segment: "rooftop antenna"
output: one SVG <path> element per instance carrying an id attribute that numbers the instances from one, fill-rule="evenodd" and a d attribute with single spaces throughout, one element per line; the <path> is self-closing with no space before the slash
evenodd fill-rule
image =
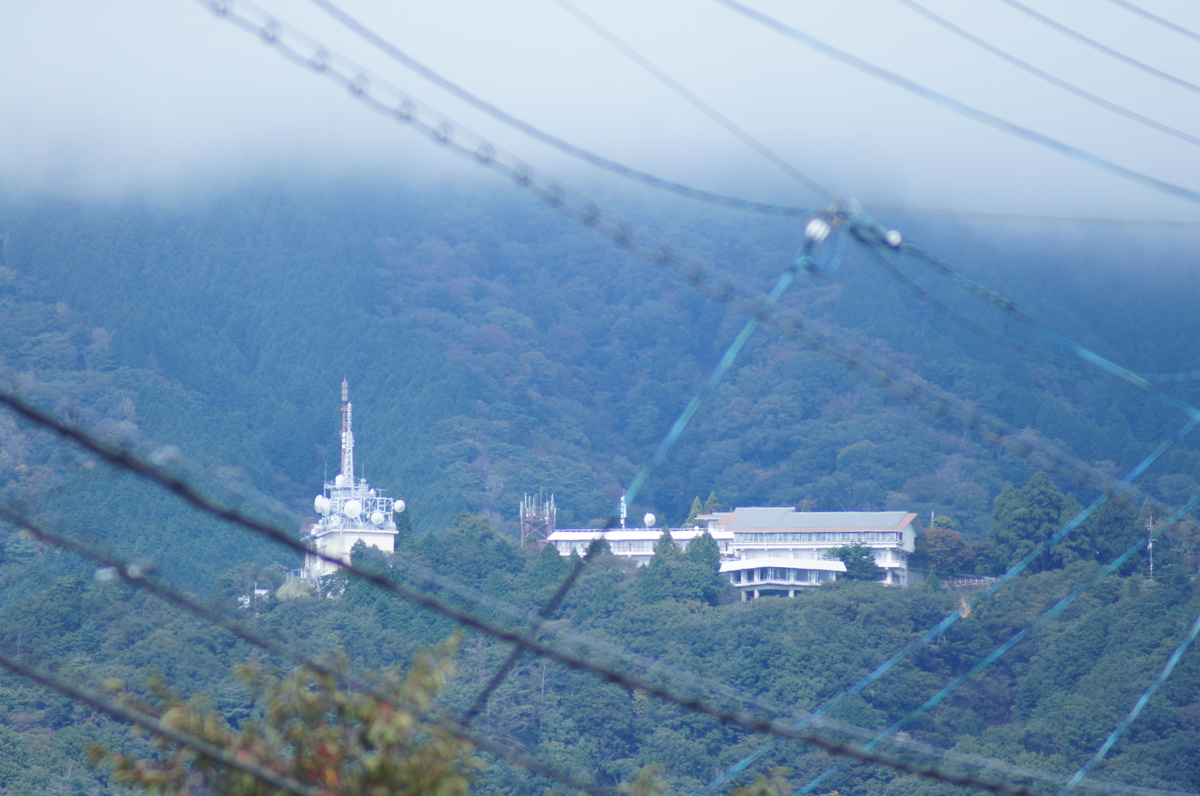
<path id="1" fill-rule="evenodd" d="M 1149 552 L 1149 579 L 1153 582 L 1153 572 L 1154 568 L 1153 555 L 1153 536 L 1152 532 L 1153 520 L 1152 515 L 1147 518 L 1145 527 L 1147 531 L 1147 548 Z"/>
<path id="2" fill-rule="evenodd" d="M 626 527 L 627 511 L 626 496 L 622 494 L 619 505 L 620 523 L 620 527 L 624 530 Z"/>
<path id="3" fill-rule="evenodd" d="M 352 430 L 352 405 L 349 400 L 349 390 L 348 379 L 344 378 L 342 384 L 342 419 L 341 442 L 341 474 L 348 485 L 354 485 L 354 440 Z"/>

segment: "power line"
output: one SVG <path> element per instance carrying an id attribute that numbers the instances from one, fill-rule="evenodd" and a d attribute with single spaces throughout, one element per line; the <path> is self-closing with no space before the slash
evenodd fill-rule
<path id="1" fill-rule="evenodd" d="M 125 722 L 139 726 L 215 762 L 241 771 L 262 782 L 298 796 L 320 796 L 316 791 L 287 777 L 253 763 L 242 760 L 236 756 L 196 736 L 178 729 L 150 714 L 127 707 L 96 692 L 62 678 L 51 672 L 23 661 L 0 649 L 0 665 L 27 679 L 70 697 L 92 708 Z"/>
<path id="2" fill-rule="evenodd" d="M 113 574 L 138 586 L 143 586 L 164 599 L 172 600 L 173 592 L 148 580 L 148 570 L 140 563 L 129 564 L 99 552 L 93 547 L 77 543 L 53 532 L 18 511 L 0 504 L 0 515 L 29 528 L 31 532 L 52 544 L 60 545 L 105 567 L 113 567 Z M 482 604 L 488 609 L 523 623 L 530 623 L 529 615 L 495 599 L 410 562 L 396 553 L 391 558 L 409 582 L 420 581 L 421 586 L 441 589 Z M 565 634 L 557 628 L 554 632 L 558 639 L 587 647 L 586 656 L 595 659 L 595 651 L 602 650 L 615 657 L 623 657 L 622 664 L 634 663 L 646 670 L 647 674 L 667 676 L 679 681 L 682 676 L 678 670 L 665 669 L 658 660 L 628 655 L 598 641 L 575 634 Z M 768 713 L 791 713 L 780 706 L 768 705 L 722 686 L 715 686 L 716 692 L 744 705 Z M 816 723 L 841 735 L 871 737 L 862 730 L 839 723 L 830 723 L 827 718 Z M 934 749 L 930 754 L 972 765 L 995 765 L 995 761 L 982 761 L 970 755 L 957 755 Z M 222 620 L 217 623 L 235 633 L 248 632 L 236 622 L 229 626 Z M 697 689 L 714 687 L 709 683 L 698 683 L 692 678 L 688 685 Z M 200 605 L 189 598 L 178 596 L 183 607 Z M 135 472 L 142 477 L 146 474 Z M 201 605 L 199 610 L 206 611 Z"/>
<path id="3" fill-rule="evenodd" d="M 1107 46 L 1047 16 L 1016 0 L 999 0 L 1025 15 L 1093 49 L 1144 72 L 1191 91 L 1200 93 L 1200 86 L 1158 69 Z"/>
<path id="4" fill-rule="evenodd" d="M 1094 756 L 1077 771 L 1067 783 L 1066 790 L 1071 790 L 1105 757 L 1115 743 L 1136 719 L 1157 690 L 1168 678 L 1190 645 L 1200 633 L 1200 616 L 1197 616 L 1188 632 L 1173 652 L 1160 673 L 1139 698 L 1126 718 L 1119 723 L 1106 739 Z"/>
<path id="5" fill-rule="evenodd" d="M 356 689 L 388 702 L 388 698 L 374 690 L 372 686 L 343 672 L 306 657 L 287 646 L 262 635 L 181 593 L 149 578 L 147 568 L 140 564 L 131 563 L 101 552 L 93 545 L 88 545 L 51 530 L 22 511 L 0 504 L 0 517 L 19 525 L 41 541 L 71 552 L 102 567 L 99 571 L 124 580 L 133 587 L 143 589 L 203 620 L 219 626 L 251 644 L 280 657 L 344 682 Z M 605 793 L 609 792 L 571 778 L 528 757 L 512 751 L 453 723 L 422 714 L 421 720 L 441 727 L 454 735 L 513 763 L 590 793 Z M 1053 777 L 968 755 L 955 754 L 906 741 L 901 747 L 935 758 L 1005 774 L 1017 779 L 1038 779 L 1051 784 Z M 861 729 L 836 724 L 826 725 L 826 729 L 863 734 Z M 973 784 L 960 776 L 953 780 L 963 784 Z M 1117 792 L 1134 792 L 1127 788 L 1108 788 Z M 927 770 L 909 765 L 911 773 Z"/>
<path id="6" fill-rule="evenodd" d="M 529 626 L 528 632 L 532 635 L 539 632 L 546 621 L 550 619 L 571 590 L 591 560 L 598 554 L 604 535 L 615 526 L 615 520 L 610 517 L 601 530 L 601 535 L 591 541 L 584 557 L 574 565 L 566 577 Z M 516 665 L 525 651 L 522 647 L 515 645 L 506 659 L 480 691 L 461 719 L 462 726 L 469 726 L 485 707 L 496 689 Z"/>
<path id="7" fill-rule="evenodd" d="M 811 215 L 813 209 L 760 202 L 717 193 L 670 181 L 636 169 L 585 150 L 518 118 L 461 87 L 398 48 L 329 0 L 310 0 L 316 5 L 342 24 L 396 61 L 457 98 L 506 125 L 536 140 L 595 167 L 648 186 L 707 203 L 771 215 L 794 217 Z M 250 4 L 239 0 L 239 5 L 255 8 Z M 825 196 L 830 195 L 817 187 L 817 192 Z"/>
<path id="8" fill-rule="evenodd" d="M 751 317 L 745 323 L 734 340 L 725 351 L 700 391 L 696 394 L 676 420 L 658 447 L 653 458 L 637 475 L 631 483 L 628 493 L 635 495 L 657 465 L 664 461 L 669 450 L 678 439 L 702 403 L 718 385 L 760 323 L 757 318 Z M 803 254 L 798 254 L 789 267 L 779 278 L 764 302 L 767 308 L 775 306 L 794 280 L 800 270 L 811 271 L 817 267 L 817 261 L 814 256 L 815 249 L 829 235 L 837 232 L 831 225 L 841 226 L 842 218 L 838 212 L 832 211 L 816 217 L 807 227 Z M 841 253 L 839 249 L 834 253 L 833 269 L 841 258 Z"/>
<path id="9" fill-rule="evenodd" d="M 592 153 L 542 130 L 475 95 L 406 53 L 328 0 L 310 0 L 316 5 L 349 29 L 402 65 L 464 102 L 532 138 L 593 166 L 649 187 L 707 203 L 760 214 L 793 217 L 810 216 L 815 212 L 813 208 L 768 203 L 712 192 L 664 179 Z M 1200 227 L 1200 222 L 1173 221 L 1160 219 L 1130 219 L 1086 218 L 925 208 L 892 207 L 884 205 L 875 208 L 882 212 L 1038 223 L 1074 223 L 1113 226 L 1159 226 Z M 374 84 L 387 82 L 357 66 L 355 72 L 367 75 Z M 240 5 L 250 7 L 269 21 L 266 13 L 244 0 L 240 0 Z M 331 52 L 322 46 L 319 51 L 330 57 Z"/>
<path id="10" fill-rule="evenodd" d="M 488 634 L 575 669 L 584 671 L 628 689 L 639 690 L 688 710 L 739 726 L 744 729 L 804 742 L 833 753 L 883 765 L 920 776 L 954 784 L 969 785 L 1013 796 L 1034 796 L 1038 792 L 1024 785 L 984 780 L 975 774 L 961 775 L 938 769 L 937 763 L 915 764 L 890 754 L 864 750 L 856 743 L 826 736 L 809 728 L 797 729 L 785 723 L 734 709 L 713 705 L 702 697 L 682 695 L 645 678 L 598 664 L 587 657 L 547 645 L 524 631 L 504 628 L 476 614 L 456 607 L 439 598 L 393 582 L 379 574 L 309 550 L 281 529 L 214 502 L 182 480 L 129 449 L 116 449 L 87 432 L 72 428 L 7 393 L 0 393 L 0 400 L 29 419 L 34 419 L 91 450 L 106 460 L 169 489 L 203 511 L 233 522 L 293 549 L 339 565 L 348 572 L 411 603 L 437 612 L 459 624 Z"/>
<path id="11" fill-rule="evenodd" d="M 833 195 L 753 136 L 703 100 L 594 19 L 568 0 L 553 0 L 561 7 L 608 42 L 620 52 L 661 83 L 718 124 L 783 172 L 828 201 L 832 199 Z"/>
<path id="12" fill-rule="evenodd" d="M 139 564 L 131 564 L 97 550 L 95 546 L 78 542 L 50 529 L 21 511 L 0 504 L 0 516 L 24 528 L 40 540 L 69 551 L 102 567 L 110 574 L 152 594 L 234 634 L 251 644 L 317 672 L 335 677 L 360 690 L 387 701 L 367 684 L 306 657 L 287 646 L 259 634 L 192 599 L 149 578 L 147 568 Z M 534 760 L 467 731 L 459 726 L 424 715 L 422 720 L 441 726 L 452 734 L 510 762 L 588 792 L 608 792 L 575 780 Z M 1054 778 L 1021 768 L 998 766 L 996 762 L 930 748 L 925 745 L 905 742 L 903 747 L 943 760 L 1001 772 L 1015 778 L 1031 778 L 1053 783 Z M 1101 783 L 1087 783 L 1092 787 L 1114 792 L 1164 793 Z M 826 725 L 827 729 L 861 734 L 863 730 L 835 725 Z M 434 577 L 439 588 L 458 585 L 424 572 L 422 577 Z M 950 781 L 977 785 L 961 777 Z M 927 769 L 910 767 L 906 769 L 916 774 Z M 767 708 L 778 713 L 779 708 Z"/>
<path id="13" fill-rule="evenodd" d="M 619 243 L 624 242 L 627 248 L 631 248 L 633 244 L 628 234 L 622 235 L 622 230 L 616 229 L 613 239 Z M 349 86 L 356 93 L 361 94 L 365 91 L 361 83 L 351 80 Z M 523 172 L 515 171 L 512 177 L 521 183 L 523 177 L 528 181 L 528 175 Z M 445 139 L 448 138 L 445 130 L 439 130 L 435 136 L 441 143 L 446 143 Z M 555 200 L 559 198 L 553 192 L 549 192 L 546 198 L 553 204 Z M 591 222 L 595 223 L 596 218 L 592 215 Z M 901 388 L 902 394 L 908 391 Z M 666 259 L 661 257 L 661 252 L 658 252 L 660 259 Z M 480 158 L 482 162 L 485 158 Z M 730 298 L 732 304 L 732 295 Z M 912 396 L 916 398 L 920 396 Z"/>
<path id="14" fill-rule="evenodd" d="M 1012 341 L 988 328 L 972 318 L 955 310 L 927 289 L 923 287 L 902 271 L 882 252 L 871 246 L 864 246 L 865 250 L 870 257 L 895 280 L 907 288 L 922 301 L 930 305 L 934 310 L 979 336 L 1022 355 L 1039 359 L 1060 367 L 1068 367 L 1071 363 L 1066 354 L 1040 350 L 1024 344 Z"/>
<path id="15" fill-rule="evenodd" d="M 965 615 L 957 608 L 923 635 L 880 665 L 867 675 L 813 712 L 807 722 L 825 716 L 848 698 L 859 693 L 886 675 L 900 662 L 935 639 L 961 619 Z M 1001 576 L 969 600 L 967 605 L 972 607 L 989 598 L 1016 577 L 1037 558 L 1079 527 L 1108 499 L 1108 494 L 1103 494 L 1091 504 L 1080 511 L 1050 538 L 1038 544 Z M 1190 418 L 1170 440 L 1165 441 L 1128 472 L 1112 491 L 1114 495 L 1122 492 L 1171 447 L 1188 435 L 1200 422 L 1200 416 Z M 770 743 L 744 757 L 706 785 L 702 791 L 707 792 L 720 786 L 755 762 L 778 744 L 778 739 L 773 739 Z"/>
<path id="16" fill-rule="evenodd" d="M 810 743 L 831 752 L 885 765 L 916 774 L 959 784 L 971 784 L 1005 793 L 1033 793 L 1028 788 L 978 781 L 978 777 L 949 774 L 932 766 L 919 766 L 876 752 L 865 752 L 856 744 L 826 738 L 807 729 L 795 729 L 779 722 L 751 715 L 742 710 L 732 710 L 711 705 L 701 697 L 683 696 L 645 679 L 598 665 L 586 657 L 552 648 L 523 632 L 504 629 L 477 615 L 450 605 L 442 600 L 393 583 L 377 573 L 363 570 L 352 564 L 344 567 L 347 571 L 408 601 L 435 611 L 457 622 L 518 645 L 571 667 L 592 673 L 626 688 L 639 689 L 680 706 L 751 730 Z M 66 425 L 9 393 L 0 393 L 0 400 L 24 416 L 76 441 L 112 463 L 169 488 L 203 510 L 256 531 L 301 552 L 310 552 L 283 531 L 213 502 L 185 482 L 128 449 L 116 449 L 87 432 Z M 1067 529 L 1049 543 L 1056 543 Z"/>
<path id="17" fill-rule="evenodd" d="M 901 4 L 938 25 L 1030 74 L 1042 80 L 1071 93 L 1089 102 L 1133 121 L 1190 143 L 1200 145 L 1200 138 L 1145 116 L 1085 90 L 1029 63 L 971 33 L 913 0 L 895 0 Z"/>
<path id="18" fill-rule="evenodd" d="M 665 666 L 657 659 L 628 654 L 594 638 L 545 627 L 542 632 L 552 632 L 560 641 L 570 641 L 587 649 L 594 660 L 599 650 L 621 661 L 622 666 L 637 665 L 649 675 L 656 674 L 677 682 L 686 681 L 693 689 L 715 693 L 754 709 L 777 715 L 802 713 L 741 694 L 722 684 L 710 681 L 698 682 L 690 675 Z M 439 575 L 394 553 L 393 563 L 402 570 L 405 578 L 422 581 L 424 585 L 451 592 L 476 601 L 487 608 L 526 624 L 536 623 L 536 619 L 518 611 L 506 603 Z M 1056 786 L 1062 782 L 1060 777 L 1009 765 L 997 766 L 997 761 L 936 748 L 905 739 L 901 748 L 919 750 L 924 754 L 968 766 L 991 768 L 1004 773 L 1013 779 L 1030 779 Z M 811 714 L 804 714 L 800 718 L 833 733 L 866 743 L 877 735 L 858 727 L 825 717 L 813 719 Z M 1156 794 L 1173 793 L 1156 789 L 1139 788 L 1098 781 L 1087 781 L 1088 788 L 1104 792 Z M 1180 518 L 1193 506 L 1189 503 L 1175 513 Z M 1140 540 L 1130 552 L 1136 552 L 1143 544 Z"/>
<path id="19" fill-rule="evenodd" d="M 1161 383 L 1180 383 L 1200 379 L 1200 370 L 1189 371 L 1170 373 L 1146 374 L 1142 374 L 1142 378 L 1150 382 Z"/>
<path id="20" fill-rule="evenodd" d="M 174 589 L 169 588 L 149 578 L 144 567 L 101 552 L 94 546 L 84 544 L 49 528 L 26 513 L 0 503 L 0 517 L 19 526 L 41 541 L 70 552 L 103 568 L 108 573 L 152 594 L 161 600 L 184 610 L 204 621 L 216 625 L 252 645 L 297 665 L 336 679 L 393 707 L 403 709 L 372 686 L 359 679 L 302 654 L 289 646 L 258 633 Z M 470 731 L 463 726 L 427 714 L 418 716 L 421 721 L 437 726 L 454 736 L 520 767 L 591 794 L 612 794 L 611 790 L 598 788 L 513 749 Z"/>
<path id="21" fill-rule="evenodd" d="M 143 588 L 161 599 L 184 609 L 276 655 L 286 658 L 300 654 L 247 628 L 244 624 L 233 620 L 178 591 L 156 582 L 149 577 L 153 567 L 143 562 L 131 562 L 101 551 L 95 544 L 86 544 L 49 528 L 46 523 L 34 519 L 24 511 L 0 502 L 0 517 L 27 530 L 42 541 L 73 553 L 100 566 L 104 577 L 119 577 L 135 587 Z M 644 676 L 659 676 L 681 682 L 698 691 L 705 689 L 753 709 L 767 713 L 786 714 L 791 711 L 748 696 L 720 684 L 696 681 L 695 677 L 663 665 L 659 660 L 629 654 L 602 641 L 575 633 L 546 627 L 539 630 L 562 642 L 572 644 L 594 660 L 601 651 L 618 660 L 624 666 L 637 665 L 645 671 Z M 537 618 L 509 604 L 438 574 L 395 553 L 391 560 L 405 578 L 424 590 L 438 589 L 475 602 L 488 610 L 524 624 L 534 623 Z M 825 722 L 821 726 L 841 734 L 869 738 L 870 734 L 858 728 L 838 722 Z M 303 665 L 320 665 L 308 658 L 293 661 Z"/>
<path id="22" fill-rule="evenodd" d="M 1103 371 L 1115 378 L 1151 394 L 1162 403 L 1189 416 L 1200 417 L 1200 409 L 1153 386 L 1148 379 L 1117 364 L 1084 345 L 1056 331 L 1022 310 L 1015 302 L 965 274 L 931 253 L 904 240 L 898 245 L 892 245 L 886 238 L 887 232 L 876 223 L 856 214 L 850 221 L 850 229 L 855 238 L 870 251 L 905 254 L 919 260 L 964 289 L 991 304 L 1006 314 L 1020 320 L 1056 346 L 1066 349 L 1083 364 Z M 891 274 L 941 311 L 955 313 L 883 260 L 882 256 L 876 256 Z M 989 336 L 990 332 L 969 319 L 961 318 L 960 323 Z"/>
<path id="23" fill-rule="evenodd" d="M 1039 617 L 1029 626 L 1021 630 L 982 659 L 967 673 L 956 678 L 919 707 L 880 733 L 867 744 L 867 748 L 873 748 L 939 704 L 960 686 L 1000 659 L 1003 655 L 1046 622 L 1062 613 L 1074 600 L 1116 571 L 1130 558 L 1145 547 L 1145 543 L 1139 539 L 1130 546 L 1114 560 L 1100 569 L 1089 579 L 1080 585 Z M 1173 513 L 1171 517 L 1155 530 L 1153 536 L 1158 536 L 1166 528 L 1179 521 L 1200 502 L 1199 493 Z M 839 766 L 835 765 L 811 781 L 797 792 L 803 794 L 811 792 L 838 770 Z M 1086 775 L 1087 771 L 1081 771 L 1074 782 L 1067 785 L 1068 790 Z"/>
<path id="24" fill-rule="evenodd" d="M 1087 151 L 1016 124 L 981 110 L 861 59 L 735 0 L 713 0 L 718 3 L 743 16 L 857 70 L 942 106 L 957 113 L 1029 142 L 1111 173 L 1124 179 L 1190 202 L 1200 204 L 1200 192 L 1159 179 L 1113 162 Z"/>
<path id="25" fill-rule="evenodd" d="M 286 39 L 289 30 L 272 18 L 260 23 L 238 14 L 235 6 L 227 2 L 199 0 L 221 18 L 262 40 L 290 61 L 326 76 L 374 111 L 426 133 L 432 141 L 506 177 L 565 216 L 595 229 L 629 254 L 675 272 L 702 294 L 733 306 L 789 338 L 826 355 L 845 368 L 866 376 L 897 396 L 938 416 L 953 418 L 988 442 L 1081 484 L 1105 491 L 1114 479 L 992 417 L 988 417 L 956 397 L 863 352 L 834 342 L 833 335 L 792 311 L 785 322 L 774 316 L 761 301 L 739 297 L 739 284 L 724 279 L 713 285 L 709 267 L 694 260 L 682 260 L 668 244 L 636 235 L 627 221 L 604 214 L 592 201 L 571 202 L 558 183 L 542 179 L 522 161 L 507 159 L 488 141 L 474 137 L 469 147 L 460 142 L 449 119 L 419 106 L 403 92 L 397 104 L 387 103 L 374 96 L 375 85 L 361 74 L 341 72 L 326 50 L 305 37 L 305 52 L 293 48 Z M 420 112 L 435 113 L 432 122 L 422 118 Z"/>
<path id="26" fill-rule="evenodd" d="M 701 388 L 688 403 L 661 441 L 652 458 L 633 479 L 623 498 L 632 502 L 655 468 L 662 463 L 687 426 L 694 414 L 723 378 L 750 337 L 759 325 L 752 317 L 745 324 L 718 362 Z M 798 255 L 780 277 L 767 299 L 768 305 L 774 305 L 791 284 L 797 272 L 815 266 L 816 262 L 812 255 L 815 246 L 821 243 L 832 230 L 827 220 L 816 218 L 806 229 L 806 243 L 803 255 Z M 554 613 L 587 565 L 597 552 L 606 532 L 613 527 L 614 521 L 611 517 L 601 531 L 601 535 L 589 544 L 587 555 L 577 563 L 540 613 L 530 632 L 536 632 L 544 621 Z M 506 660 L 481 691 L 464 716 L 463 723 L 469 725 L 486 704 L 491 695 L 518 660 L 523 651 L 515 647 Z"/>
<path id="27" fill-rule="evenodd" d="M 879 213 L 920 216 L 972 219 L 977 220 L 1005 222 L 1062 224 L 1114 227 L 1138 227 L 1190 229 L 1200 228 L 1200 221 L 1186 221 L 1166 219 L 1129 219 L 1094 217 L 1081 217 L 960 210 L 952 210 L 872 204 L 872 210 Z"/>
<path id="28" fill-rule="evenodd" d="M 1113 3 L 1132 12 L 1196 41 L 1200 41 L 1200 34 L 1188 29 L 1150 12 L 1125 0 L 1109 0 Z"/>

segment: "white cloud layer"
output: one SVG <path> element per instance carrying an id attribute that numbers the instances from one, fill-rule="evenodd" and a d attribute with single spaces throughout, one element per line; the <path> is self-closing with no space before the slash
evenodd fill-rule
<path id="1" fill-rule="evenodd" d="M 271 47 L 217 17 L 195 0 L 62 1 L 12 4 L 0 33 L 1 178 L 10 186 L 85 191 L 168 186 L 199 177 L 246 174 L 259 167 L 306 168 L 320 172 L 393 166 L 427 173 L 453 169 L 452 160 L 421 136 L 371 112 L 331 84 L 280 57 Z M 579 7 L 829 191 L 870 203 L 902 203 L 961 210 L 1198 219 L 1200 206 L 1167 197 L 966 119 L 836 63 L 708 0 L 578 0 Z M 492 103 L 582 147 L 672 179 L 759 198 L 809 205 L 819 200 L 628 60 L 551 0 L 399 2 L 343 0 L 342 7 L 400 48 Z M 1200 191 L 1200 148 L 1114 115 L 1039 81 L 926 21 L 894 0 L 842 0 L 837 3 L 755 0 L 753 6 L 844 50 L 970 105 L 1148 175 Z M 1087 48 L 995 1 L 926 0 L 924 5 L 1017 57 L 1147 117 L 1200 137 L 1200 92 L 1187 90 Z M 567 182 L 586 177 L 581 167 L 478 114 L 371 49 L 305 0 L 263 0 L 279 18 Z M 1042 12 L 1126 54 L 1200 86 L 1200 45 L 1108 2 L 1028 0 Z M 1143 0 L 1142 7 L 1200 31 L 1200 6 L 1180 0 Z"/>

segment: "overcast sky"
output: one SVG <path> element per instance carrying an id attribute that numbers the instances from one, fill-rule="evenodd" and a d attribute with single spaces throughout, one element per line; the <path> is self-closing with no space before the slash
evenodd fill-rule
<path id="1" fill-rule="evenodd" d="M 7 185 L 78 192 L 178 185 L 194 178 L 235 178 L 261 167 L 310 169 L 318 173 L 390 167 L 421 174 L 460 173 L 467 168 L 404 126 L 377 115 L 318 75 L 290 63 L 264 42 L 221 19 L 195 0 L 62 0 L 8 5 L 0 39 L 0 176 Z M 577 0 L 577 6 L 829 191 L 870 204 L 901 202 L 960 210 L 1200 219 L 1200 206 L 1169 198 L 996 131 L 843 66 L 710 0 Z M 552 0 L 340 0 L 340 6 L 412 56 L 505 110 L 584 148 L 673 179 L 756 198 L 815 205 L 819 199 L 645 73 Z M 748 0 L 749 4 L 820 39 L 982 110 L 1150 176 L 1200 191 L 1200 147 L 1126 120 L 1035 79 L 925 20 L 895 0 Z M 1200 137 L 1200 93 L 1144 73 L 1083 46 L 995 0 L 924 0 L 923 4 L 1013 55 L 1144 116 Z M 567 183 L 587 181 L 588 170 L 482 116 L 384 57 L 305 0 L 262 0 L 277 18 Z M 1178 78 L 1200 85 L 1200 44 L 1104 0 L 1025 0 L 1044 14 Z M 1200 32 L 1200 3 L 1184 0 L 1138 0 L 1141 7 Z"/>

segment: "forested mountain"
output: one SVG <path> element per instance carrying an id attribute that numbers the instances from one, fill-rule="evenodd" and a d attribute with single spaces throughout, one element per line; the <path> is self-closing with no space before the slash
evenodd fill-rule
<path id="1" fill-rule="evenodd" d="M 76 346 L 69 350 L 47 329 L 48 311 L 34 334 L 24 338 L 9 366 L 34 374 L 67 368 L 129 389 L 123 411 L 149 440 L 174 444 L 207 462 L 238 467 L 255 487 L 301 507 L 335 457 L 338 383 L 347 375 L 357 407 L 362 462 L 373 481 L 411 499 L 419 530 L 441 526 L 465 507 L 511 528 L 520 494 L 541 488 L 557 493 L 565 524 L 584 525 L 605 515 L 745 320 L 663 270 L 622 255 L 589 230 L 509 192 L 382 185 L 265 184 L 185 203 L 8 201 L 4 222 L 11 284 L 56 306 L 54 323 Z M 955 424 L 931 419 L 862 378 L 768 330 L 760 332 L 643 495 L 645 507 L 682 520 L 694 495 L 716 489 L 729 504 L 812 502 L 816 508 L 878 508 L 896 501 L 917 510 L 955 510 L 961 526 L 982 530 L 992 499 L 1006 483 L 1022 483 L 1033 471 L 986 448 Z M 921 288 L 993 331 L 1000 341 L 978 337 L 894 280 L 852 246 L 836 272 L 802 278 L 783 302 L 1010 423 L 1058 441 L 1081 460 L 1129 467 L 1178 426 L 1178 413 L 1080 364 L 1062 368 L 1062 353 L 986 303 L 929 272 L 911 271 Z M 904 224 L 910 237 L 1019 303 L 1035 317 L 1136 372 L 1189 371 L 1199 364 L 1183 341 L 1195 338 L 1191 255 L 1116 232 L 1080 240 L 1035 233 Z M 752 289 L 766 290 L 800 245 L 798 225 L 683 206 L 664 211 L 633 204 L 651 230 L 667 235 Z M 79 401 L 92 407 L 121 402 L 111 390 Z M 1186 455 L 1163 472 L 1194 475 Z M 1171 387 L 1188 398 L 1189 384 Z"/>
<path id="2" fill-rule="evenodd" d="M 350 380 L 360 468 L 377 487 L 409 502 L 414 535 L 403 549 L 438 572 L 535 609 L 565 570 L 513 547 L 520 495 L 541 490 L 556 494 L 560 526 L 599 525 L 720 359 L 746 318 L 663 268 L 629 257 L 593 232 L 508 189 L 392 183 L 380 177 L 352 183 L 270 179 L 172 200 L 81 200 L 12 196 L 0 198 L 0 357 L 12 384 L 40 404 L 174 461 L 173 445 L 213 483 L 278 499 L 278 506 L 243 498 L 300 531 L 326 474 L 337 465 L 338 385 Z M 873 357 L 942 389 L 1098 470 L 1120 477 L 1181 428 L 1185 414 L 1086 359 L 1092 350 L 1137 374 L 1180 373 L 1200 369 L 1195 308 L 1200 288 L 1189 233 L 977 227 L 896 216 L 886 220 L 911 240 L 1015 303 L 1017 309 L 917 260 L 895 260 L 901 279 L 849 240 L 841 258 L 832 244 L 779 302 Z M 630 510 L 681 523 L 695 497 L 716 493 L 724 505 L 792 505 L 825 510 L 901 509 L 945 516 L 976 547 L 968 553 L 924 552 L 940 574 L 995 574 L 1097 494 L 988 443 L 950 417 L 934 416 L 770 328 L 759 328 Z M 626 648 L 793 709 L 814 709 L 956 608 L 954 594 L 842 584 L 791 602 L 739 606 L 685 578 L 667 588 L 606 559 L 581 581 L 559 615 Z M 1139 556 L 912 731 L 931 742 L 1067 773 L 1086 759 L 1161 665 L 1196 608 L 1193 524 L 1162 536 L 1160 584 L 1141 587 L 1146 562 Z M 0 625 L 23 649 L 96 682 L 114 676 L 136 685 L 155 667 L 187 693 L 206 691 L 235 719 L 250 709 L 228 669 L 252 651 L 121 586 L 91 580 L 94 571 L 8 527 L 0 531 Z M 275 586 L 296 559 L 9 416 L 0 417 L 0 478 L 10 495 L 231 609 L 256 581 Z M 753 745 L 747 736 L 571 672 L 527 661 L 487 714 L 487 730 L 607 785 L 630 778 L 645 763 L 662 762 L 679 793 L 699 784 Z M 889 725 L 1135 541 L 1147 517 L 1157 520 L 1200 489 L 1200 454 L 1190 436 L 1173 445 L 1136 482 L 1141 491 L 1094 520 L 997 599 L 982 606 L 899 672 L 903 686 L 879 686 L 846 704 L 841 718 L 873 729 Z M 77 761 L 86 738 L 116 744 L 116 727 L 10 679 L 0 702 L 0 758 L 20 761 L 0 774 L 0 793 L 99 792 L 108 785 Z M 292 634 L 312 653 L 341 645 L 364 667 L 401 663 L 453 630 L 448 623 L 351 587 L 342 600 L 268 601 L 253 617 L 263 629 Z M 767 292 L 803 242 L 803 223 L 613 195 L 632 220 L 709 263 L 751 292 Z M 1147 719 L 1116 748 L 1109 769 L 1130 782 L 1195 790 L 1198 772 L 1165 763 L 1196 752 L 1195 654 L 1189 654 Z M 446 704 L 458 712 L 506 650 L 474 637 L 465 641 Z M 862 793 L 933 792 L 932 787 L 856 768 L 845 786 Z M 507 793 L 536 787 L 519 772 L 497 765 L 481 781 Z M 1191 380 L 1162 385 L 1175 397 L 1200 401 Z M 817 774 L 823 755 L 775 760 Z M 1074 343 L 1074 348 L 1020 317 L 1024 312 Z M 25 773 L 40 748 L 55 763 Z"/>

